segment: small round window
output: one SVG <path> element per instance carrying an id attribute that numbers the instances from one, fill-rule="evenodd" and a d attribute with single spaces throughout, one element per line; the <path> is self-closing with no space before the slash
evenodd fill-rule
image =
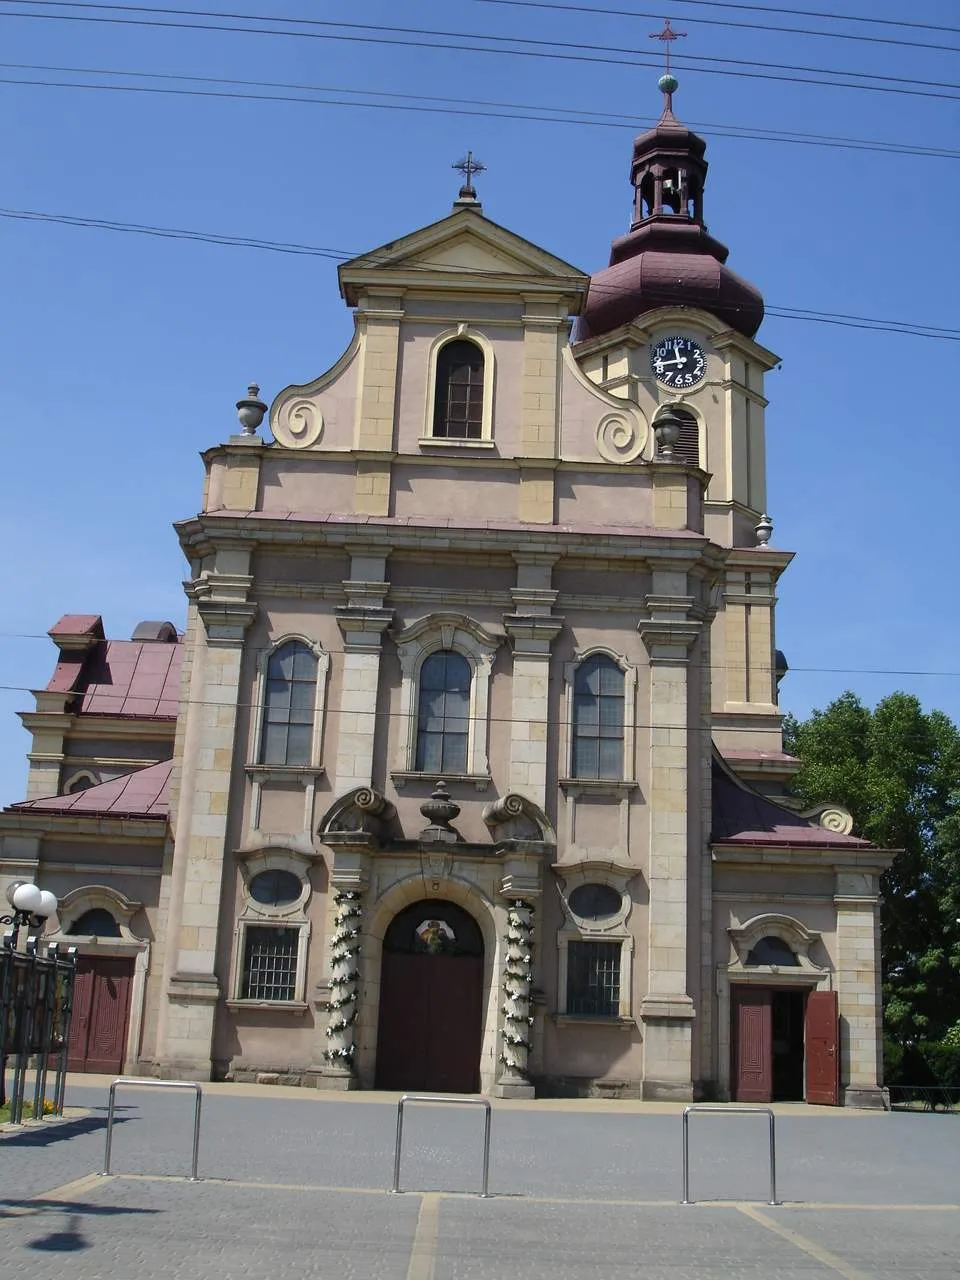
<path id="1" fill-rule="evenodd" d="M 250 881 L 249 890 L 251 897 L 262 905 L 280 907 L 292 904 L 300 898 L 302 890 L 302 882 L 297 876 L 287 870 L 269 870 L 258 874 Z"/>
<path id="2" fill-rule="evenodd" d="M 614 916 L 620 911 L 622 904 L 622 894 L 610 885 L 595 883 L 580 885 L 572 891 L 569 897 L 569 904 L 572 911 L 578 918 L 598 921 Z"/>

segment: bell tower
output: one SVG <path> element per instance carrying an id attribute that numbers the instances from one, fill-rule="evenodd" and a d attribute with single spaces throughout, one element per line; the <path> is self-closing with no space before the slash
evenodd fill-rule
<path id="1" fill-rule="evenodd" d="M 780 717 L 776 702 L 774 614 L 776 582 L 791 556 L 771 551 L 766 489 L 764 379 L 779 358 L 754 340 L 765 314 L 761 292 L 726 266 L 730 250 L 709 233 L 705 217 L 706 143 L 673 113 L 678 80 L 669 71 L 658 80 L 664 103 L 657 123 L 634 140 L 630 169 L 634 198 L 630 231 L 612 242 L 608 267 L 591 275 L 587 300 L 573 334 L 573 354 L 586 375 L 612 394 L 634 402 L 653 429 L 652 461 L 692 467 L 705 474 L 702 504 L 687 520 L 726 551 L 720 594 L 722 603 L 712 628 L 713 668 L 712 704 L 716 739 L 722 745 L 781 750 Z"/>

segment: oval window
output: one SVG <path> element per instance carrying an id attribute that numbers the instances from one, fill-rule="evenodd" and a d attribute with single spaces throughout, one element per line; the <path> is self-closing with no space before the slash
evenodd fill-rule
<path id="1" fill-rule="evenodd" d="M 288 871 L 276 869 L 259 873 L 250 880 L 249 890 L 251 897 L 257 902 L 263 905 L 278 907 L 290 905 L 300 898 L 302 890 L 302 883 L 299 877 Z"/>
<path id="2" fill-rule="evenodd" d="M 569 896 L 569 904 L 572 912 L 581 919 L 600 920 L 615 916 L 622 908 L 622 894 L 616 889 L 609 885 L 597 883 L 591 883 L 576 887 Z"/>

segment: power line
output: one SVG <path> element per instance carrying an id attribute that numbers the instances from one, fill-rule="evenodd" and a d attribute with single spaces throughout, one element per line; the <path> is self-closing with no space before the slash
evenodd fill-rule
<path id="1" fill-rule="evenodd" d="M 314 26 L 335 26 L 345 30 L 365 30 L 431 37 L 430 41 L 395 38 L 383 35 L 363 36 L 327 32 L 284 30 L 273 27 L 232 26 L 221 23 L 178 22 L 162 19 L 125 18 L 70 14 L 42 14 L 8 10 L 0 16 L 30 19 L 225 32 L 412 48 L 437 49 L 605 65 L 636 67 L 659 65 L 657 58 L 637 53 L 630 58 L 551 52 L 546 49 L 587 49 L 596 52 L 620 53 L 615 47 L 589 45 L 473 33 L 436 31 L 423 28 L 406 28 L 367 24 L 327 23 L 320 20 L 210 14 L 238 21 L 279 21 Z M 896 87 L 916 83 L 916 78 L 887 76 L 837 69 L 761 63 L 747 60 L 685 55 L 676 59 L 679 66 L 707 74 L 776 81 L 952 101 L 960 100 L 960 94 L 938 92 L 934 89 L 960 89 L 960 83 L 924 81 L 930 89 Z M 101 5 L 93 8 L 154 13 L 204 15 L 206 11 Z M 464 44 L 468 40 L 534 45 L 538 48 L 522 49 Z M 747 67 L 766 66 L 782 71 L 793 70 L 810 74 L 786 75 L 763 71 L 729 70 L 724 67 Z M 879 81 L 886 83 L 850 83 L 835 77 Z M 701 65 L 707 62 L 722 63 L 723 67 Z M 79 0 L 63 0 L 82 8 Z M 458 40 L 455 44 L 443 42 L 449 37 Z M 37 0 L 41 3 L 55 3 L 59 0 Z M 0 0 L 3 5 L 18 0 Z"/>
<path id="2" fill-rule="evenodd" d="M 264 239 L 116 221 L 38 211 L 0 209 L 0 217 L 14 220 L 35 221 L 172 239 L 196 241 L 228 247 L 249 248 L 294 255 L 319 257 L 340 261 L 362 256 L 375 265 L 389 265 L 390 259 L 369 254 L 361 255 L 348 251 Z M 767 315 L 783 319 L 812 321 L 875 331 L 883 331 L 940 340 L 960 341 L 960 330 L 837 313 L 819 312 L 810 309 L 790 308 L 767 304 L 765 310 Z M 421 262 L 409 269 L 428 271 L 439 269 L 451 271 L 457 269 L 449 264 Z M 473 268 L 462 268 L 466 275 L 482 276 L 497 274 Z M 590 289 L 595 292 L 604 292 L 604 286 L 591 282 Z M 665 306 L 676 300 L 664 295 Z"/>
<path id="3" fill-rule="evenodd" d="M 960 670 L 898 669 L 842 667 L 797 666 L 791 663 L 786 673 L 919 677 L 942 678 L 960 678 Z M 724 661 L 707 663 L 697 662 L 688 665 L 693 668 L 714 671 L 735 671 L 754 670 L 763 675 L 776 675 L 777 667 L 764 664 L 749 664 Z M 0 640 L 29 639 L 53 642 L 49 633 L 22 633 L 0 632 Z M 244 653 L 251 655 L 258 655 L 275 650 L 278 645 L 271 643 L 262 645 L 244 646 Z M 324 652 L 332 656 L 343 656 L 348 650 L 324 646 Z M 17 686 L 0 685 L 0 689 L 31 692 L 36 690 Z M 118 641 L 108 638 L 103 643 L 130 643 L 130 641 Z M 184 633 L 178 633 L 180 643 L 184 641 Z M 82 696 L 85 690 L 79 690 L 74 696 Z M 64 691 L 65 697 L 71 691 Z"/>
<path id="4" fill-rule="evenodd" d="M 774 33 L 795 34 L 836 40 L 932 50 L 939 52 L 960 52 L 960 46 L 906 40 L 901 37 L 858 35 L 846 32 L 818 30 L 788 26 L 772 26 L 768 23 L 743 22 L 730 19 L 712 19 L 674 13 L 670 15 L 671 21 L 730 29 L 743 29 Z M 545 10 L 581 14 L 660 20 L 663 14 L 635 10 L 554 3 L 550 0 L 472 0 L 476 3 L 516 8 Z M 788 15 L 791 10 L 770 10 Z"/>
<path id="5" fill-rule="evenodd" d="M 616 113 L 588 112 L 588 116 L 578 115 L 576 108 L 399 93 L 334 86 L 248 80 L 107 68 L 83 68 L 42 64 L 0 63 L 0 70 L 49 71 L 75 75 L 102 75 L 245 87 L 352 95 L 347 99 L 303 97 L 265 93 L 208 91 L 140 85 L 119 85 L 0 77 L 0 85 L 71 89 L 94 91 L 144 93 L 226 100 L 257 101 L 412 112 L 512 120 L 624 130 L 642 127 L 645 121 Z M 762 141 L 933 158 L 960 159 L 960 151 L 892 142 L 691 121 L 690 127 L 705 129 L 715 136 L 751 141 Z M 390 98 L 389 102 L 357 101 L 364 97 Z M 425 103 L 448 104 L 443 106 L 415 105 Z"/>

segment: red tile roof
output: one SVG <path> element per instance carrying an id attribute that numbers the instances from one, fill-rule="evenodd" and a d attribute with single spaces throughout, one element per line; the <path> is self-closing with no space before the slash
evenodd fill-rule
<path id="1" fill-rule="evenodd" d="M 827 847 L 853 849 L 869 849 L 875 847 L 868 841 L 828 830 L 763 796 L 734 779 L 720 761 L 714 757 L 712 775 L 713 828 L 711 838 L 712 844 L 734 844 L 788 847 Z"/>
<path id="2" fill-rule="evenodd" d="M 117 778 L 68 795 L 46 797 L 13 805 L 8 809 L 18 812 L 40 812 L 74 816 L 121 818 L 127 817 L 163 819 L 169 815 L 169 782 L 172 769 L 172 760 L 167 760 L 135 771 Z"/>
<path id="3" fill-rule="evenodd" d="M 87 654 L 62 656 L 47 687 L 47 691 L 76 693 L 82 700 L 76 709 L 80 714 L 148 718 L 175 718 L 179 709 L 180 673 L 183 647 L 180 642 L 172 643 L 103 640 L 93 646 Z"/>

